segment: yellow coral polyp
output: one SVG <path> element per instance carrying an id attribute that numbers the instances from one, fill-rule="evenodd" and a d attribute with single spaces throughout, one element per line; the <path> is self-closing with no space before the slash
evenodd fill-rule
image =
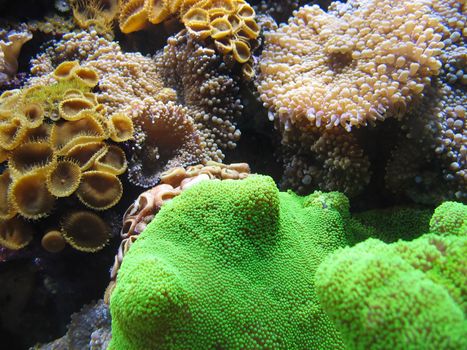
<path id="1" fill-rule="evenodd" d="M 207 11 L 203 9 L 199 8 L 192 8 L 183 16 L 182 21 L 187 24 L 197 23 L 200 24 L 208 24 L 209 22 L 209 16 Z"/>
<path id="2" fill-rule="evenodd" d="M 240 17 L 245 18 L 249 18 L 253 19 L 255 16 L 255 12 L 253 8 L 248 4 L 245 3 L 245 4 L 240 5 L 240 6 L 237 11 L 237 13 Z"/>
<path id="3" fill-rule="evenodd" d="M 245 63 L 249 60 L 250 56 L 250 47 L 244 42 L 240 40 L 235 40 L 232 47 L 233 51 L 233 56 L 237 62 L 241 63 Z"/>
<path id="4" fill-rule="evenodd" d="M 147 5 L 146 3 L 147 8 L 148 18 L 151 23 L 156 24 L 160 23 L 170 16 L 171 12 L 169 6 L 170 0 L 147 0 Z"/>
<path id="5" fill-rule="evenodd" d="M 55 165 L 48 173 L 46 181 L 49 192 L 53 195 L 57 197 L 67 197 L 74 193 L 78 187 L 80 182 L 81 176 L 81 171 L 80 166 L 72 161 L 66 160 L 59 160 Z"/>
<path id="6" fill-rule="evenodd" d="M 51 131 L 50 141 L 53 148 L 58 151 L 60 155 L 64 154 L 77 144 L 94 141 L 101 141 L 107 138 L 107 136 L 101 124 L 96 119 L 94 115 L 88 115 L 76 121 L 59 121 L 54 124 Z"/>
<path id="7" fill-rule="evenodd" d="M 44 141 L 32 141 L 23 144 L 14 149 L 11 153 L 8 165 L 11 172 L 14 177 L 25 174 L 33 170 L 50 166 L 55 162 L 54 152 L 49 143 Z"/>
<path id="8" fill-rule="evenodd" d="M 63 96 L 63 99 L 77 98 L 81 98 L 85 96 L 84 95 L 82 91 L 78 89 L 70 89 L 66 90 Z"/>
<path id="9" fill-rule="evenodd" d="M 18 250 L 24 247 L 29 244 L 33 237 L 34 232 L 32 226 L 23 220 L 17 217 L 7 220 L 0 220 L 0 245 L 12 250 Z"/>
<path id="10" fill-rule="evenodd" d="M 63 235 L 60 231 L 56 230 L 53 230 L 49 231 L 42 237 L 41 242 L 42 247 L 47 251 L 51 253 L 57 253 L 61 251 L 65 248 L 66 244 L 66 240 L 64 239 Z"/>
<path id="11" fill-rule="evenodd" d="M 65 61 L 55 68 L 53 75 L 57 80 L 68 79 L 71 77 L 71 72 L 74 68 L 79 66 L 79 65 L 78 61 Z"/>
<path id="12" fill-rule="evenodd" d="M 18 146 L 24 139 L 25 134 L 27 130 L 20 118 L 14 117 L 9 120 L 9 122 L 4 123 L 0 123 L 0 144 L 4 149 L 8 150 L 12 150 Z"/>
<path id="13" fill-rule="evenodd" d="M 186 23 L 188 30 L 188 32 L 196 38 L 200 40 L 206 39 L 211 34 L 211 30 L 208 23 L 196 22 Z"/>
<path id="14" fill-rule="evenodd" d="M 38 219 L 47 215 L 52 211 L 54 205 L 55 199 L 49 192 L 46 185 L 46 173 L 41 169 L 36 171 L 22 176 L 14 180 L 10 192 L 12 203 L 20 215 L 29 219 Z"/>
<path id="15" fill-rule="evenodd" d="M 214 42 L 217 49 L 221 54 L 227 54 L 231 52 L 233 48 L 232 47 L 231 41 L 227 38 L 222 38 L 220 39 L 214 41 Z"/>
<path id="16" fill-rule="evenodd" d="M 110 117 L 111 129 L 111 134 L 110 136 L 113 141 L 117 142 L 121 142 L 129 140 L 133 138 L 134 130 L 133 122 L 131 118 L 124 114 L 118 113 L 120 114 L 115 114 Z"/>
<path id="17" fill-rule="evenodd" d="M 96 86 L 98 82 L 99 78 L 98 74 L 97 73 L 94 69 L 85 67 L 77 66 L 71 72 L 72 77 L 74 77 L 77 81 L 86 86 L 90 88 L 92 88 Z"/>
<path id="18" fill-rule="evenodd" d="M 123 191 L 122 185 L 117 176 L 103 171 L 88 171 L 83 174 L 81 182 L 76 192 L 80 201 L 91 209 L 100 210 L 105 210 L 115 205 L 121 198 Z"/>
<path id="19" fill-rule="evenodd" d="M 64 100 L 59 103 L 59 115 L 64 119 L 70 121 L 74 121 L 80 119 L 88 113 L 92 113 L 94 108 L 93 103 L 86 98 L 80 98 L 75 97 L 69 98 Z"/>
<path id="20" fill-rule="evenodd" d="M 218 10 L 228 13 L 231 12 L 235 10 L 235 5 L 233 0 L 212 0 L 207 4 L 203 6 L 208 7 L 211 9 Z"/>
<path id="21" fill-rule="evenodd" d="M 35 128 L 40 126 L 43 122 L 45 115 L 44 109 L 43 108 L 40 104 L 36 103 L 30 103 L 24 106 L 23 106 L 21 115 L 25 118 L 26 122 L 27 123 L 25 123 L 28 128 Z"/>
<path id="22" fill-rule="evenodd" d="M 114 145 L 110 145 L 105 152 L 97 157 L 93 168 L 96 170 L 103 171 L 115 175 L 119 175 L 125 172 L 127 168 L 127 163 L 125 154 L 123 150 L 119 147 Z"/>
<path id="23" fill-rule="evenodd" d="M 101 142 L 89 142 L 76 145 L 69 150 L 66 154 L 67 158 L 71 159 L 79 165 L 81 170 L 84 171 L 88 169 L 93 165 L 95 160 L 108 149 L 104 142 L 100 141 Z"/>
<path id="24" fill-rule="evenodd" d="M 62 226 L 62 233 L 65 240 L 74 248 L 80 251 L 87 252 L 96 252 L 105 247 L 110 238 L 111 231 L 107 224 L 97 215 L 88 211 L 78 211 L 70 214 L 63 219 Z"/>
<path id="25" fill-rule="evenodd" d="M 5 220 L 10 219 L 16 215 L 16 211 L 11 202 L 11 199 L 9 195 L 9 191 L 12 181 L 9 170 L 7 168 L 0 176 L 0 220 Z"/>
<path id="26" fill-rule="evenodd" d="M 247 38 L 252 40 L 257 38 L 259 34 L 260 30 L 259 26 L 258 25 L 254 19 L 248 18 L 243 20 L 243 24 L 241 27 L 239 35 L 241 35 Z"/>
<path id="27" fill-rule="evenodd" d="M 231 35 L 232 31 L 232 27 L 230 23 L 224 18 L 218 18 L 216 19 L 210 23 L 211 29 L 211 37 L 214 39 L 220 39 L 228 36 Z"/>
<path id="28" fill-rule="evenodd" d="M 124 4 L 121 10 L 119 20 L 120 28 L 123 33 L 129 33 L 140 30 L 146 27 L 147 23 L 148 15 L 145 4 L 145 0 L 130 0 L 128 3 Z"/>

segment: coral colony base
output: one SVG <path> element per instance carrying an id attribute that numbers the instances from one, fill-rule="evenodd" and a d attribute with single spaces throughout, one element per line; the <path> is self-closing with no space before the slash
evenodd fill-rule
<path id="1" fill-rule="evenodd" d="M 3 349 L 86 350 L 215 349 L 448 349 L 467 349 L 467 74 L 467 2 L 463 0 L 299 0 L 24 0 L 20 2 L 0 0 L 0 295 L 0 335 Z"/>

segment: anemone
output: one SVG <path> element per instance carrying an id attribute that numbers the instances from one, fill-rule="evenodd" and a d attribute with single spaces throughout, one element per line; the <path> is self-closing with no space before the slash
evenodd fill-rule
<path id="1" fill-rule="evenodd" d="M 11 153 L 8 164 L 13 176 L 17 176 L 25 174 L 35 169 L 42 168 L 49 168 L 55 161 L 54 153 L 49 143 L 44 141 L 32 141 L 23 144 L 14 149 Z"/>
<path id="2" fill-rule="evenodd" d="M 133 138 L 134 130 L 133 122 L 131 118 L 124 114 L 119 113 L 111 116 L 110 121 L 112 128 L 110 137 L 113 141 L 117 142 L 121 142 L 126 141 Z"/>
<path id="3" fill-rule="evenodd" d="M 98 156 L 95 161 L 94 168 L 96 170 L 102 171 L 116 175 L 119 175 L 125 172 L 127 168 L 127 163 L 125 154 L 123 150 L 119 147 L 115 145 L 110 145 L 105 152 Z"/>
<path id="4" fill-rule="evenodd" d="M 98 141 L 96 142 L 90 142 L 78 144 L 72 147 L 66 154 L 67 157 L 77 163 L 82 171 L 86 170 L 93 166 L 96 159 L 101 155 L 107 151 L 107 145 L 102 141 Z"/>

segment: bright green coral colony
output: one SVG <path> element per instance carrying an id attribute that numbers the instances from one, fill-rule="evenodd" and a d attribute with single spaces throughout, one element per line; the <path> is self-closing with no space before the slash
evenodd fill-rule
<path id="1" fill-rule="evenodd" d="M 339 335 L 319 306 L 314 290 L 313 277 L 318 265 L 326 255 L 345 244 L 343 217 L 331 206 L 316 205 L 316 200 L 278 191 L 272 179 L 264 176 L 251 176 L 244 180 L 206 181 L 188 190 L 165 206 L 133 245 L 124 259 L 110 303 L 112 318 L 112 339 L 110 349 L 244 349 L 300 348 L 307 349 L 339 349 L 344 347 Z M 323 202 L 333 201 L 322 194 Z"/>
<path id="2" fill-rule="evenodd" d="M 467 286 L 465 282 L 465 276 L 467 269 L 467 231 L 464 224 L 467 220 L 466 206 L 459 203 L 447 202 L 436 209 L 431 221 L 430 229 L 433 233 L 423 235 L 409 242 L 403 241 L 387 244 L 375 239 L 369 239 L 353 247 L 340 249 L 326 258 L 316 272 L 316 290 L 323 308 L 336 325 L 350 349 L 467 349 L 467 322 L 465 316 L 467 309 Z"/>

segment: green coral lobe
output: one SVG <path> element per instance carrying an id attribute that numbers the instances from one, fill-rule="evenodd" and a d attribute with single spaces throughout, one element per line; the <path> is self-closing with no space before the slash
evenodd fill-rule
<path id="1" fill-rule="evenodd" d="M 113 335 L 110 349 L 273 349 L 296 348 L 319 349 L 343 349 L 343 344 L 337 331 L 319 306 L 314 290 L 313 276 L 318 265 L 327 254 L 346 244 L 343 217 L 333 206 L 311 205 L 312 199 L 278 191 L 272 179 L 264 176 L 252 176 L 238 181 L 206 181 L 186 191 L 165 206 L 133 245 L 126 255 L 118 276 L 116 288 L 111 296 L 112 329 Z M 324 195 L 324 201 L 335 204 L 335 198 Z"/>

